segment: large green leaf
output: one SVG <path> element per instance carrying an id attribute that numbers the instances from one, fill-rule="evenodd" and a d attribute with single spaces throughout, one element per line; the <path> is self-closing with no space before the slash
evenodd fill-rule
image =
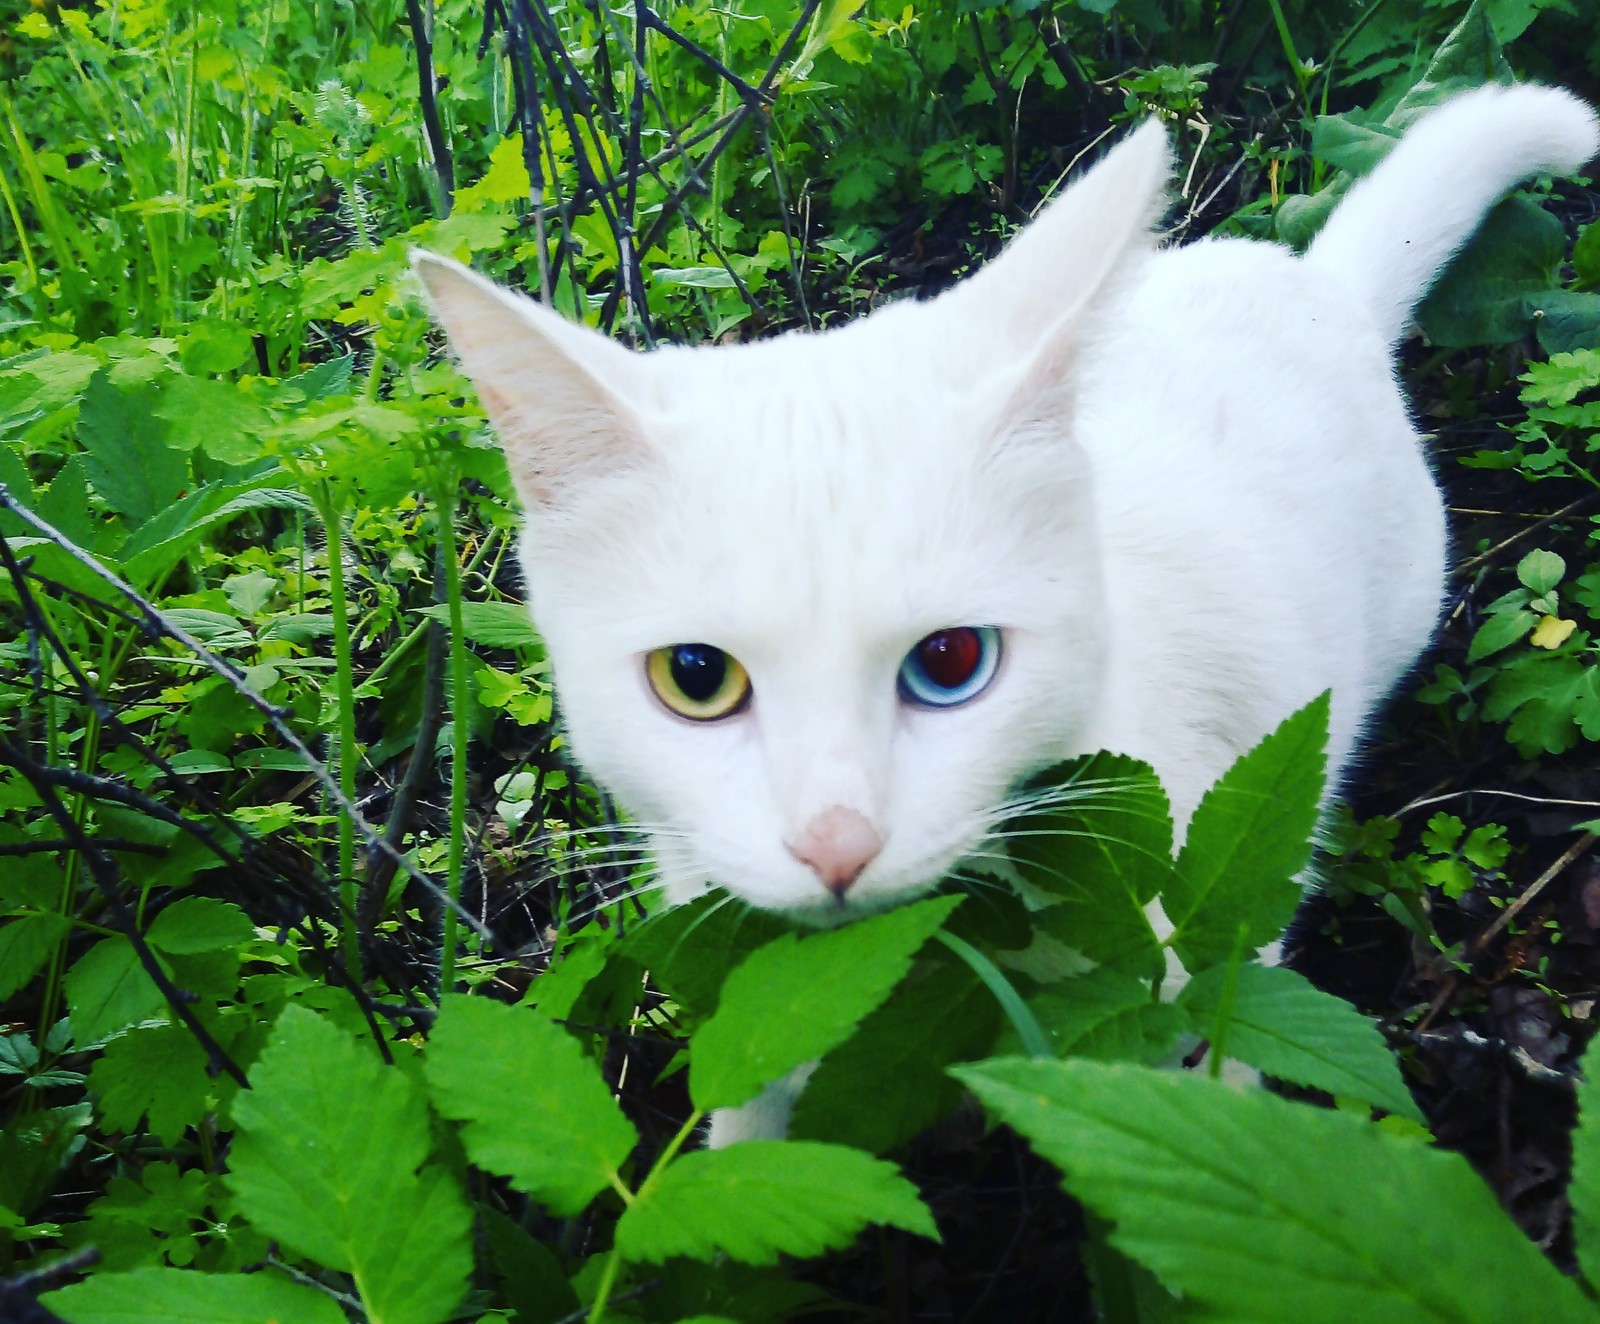
<path id="1" fill-rule="evenodd" d="M 724 985 L 717 1011 L 694 1036 L 691 1046 L 690 1093 L 697 1107 L 707 1109 L 737 1106 L 755 1097 L 763 1086 L 844 1042 L 867 1014 L 883 1002 L 908 970 L 916 952 L 962 898 L 949 896 L 932 898 L 834 930 L 799 939 L 788 934 L 757 950 L 731 973 Z"/>
<path id="2" fill-rule="evenodd" d="M 1283 1080 L 1372 1104 L 1419 1122 L 1423 1119 L 1402 1079 L 1397 1065 L 1376 1026 L 1346 1001 L 1317 989 L 1295 971 L 1249 963 L 1238 968 L 1230 992 L 1226 967 L 1218 966 L 1195 977 L 1178 999 L 1189 1012 L 1196 1029 L 1231 1057 Z"/>
<path id="3" fill-rule="evenodd" d="M 1114 1226 L 1110 1242 L 1216 1318 L 1239 1324 L 1340 1324 L 1367 1321 L 1402 1324 L 1499 1324 L 1534 1319 L 1543 1324 L 1594 1324 L 1596 1309 L 1514 1226 L 1464 1159 L 1356 1118 L 1183 1073 L 1082 1061 L 999 1060 L 954 1069 L 995 1115 L 1028 1137 L 1034 1148 L 1063 1171 L 1068 1191 Z"/>
<path id="4" fill-rule="evenodd" d="M 77 960 L 66 976 L 65 985 L 74 1041 L 79 1048 L 87 1047 L 128 1026 L 157 1015 L 167 1005 L 160 990 L 143 967 L 130 940 L 121 934 L 103 939 Z"/>
<path id="5" fill-rule="evenodd" d="M 1579 1268 L 1592 1287 L 1600 1284 L 1600 1079 L 1600 1051 L 1592 1043 L 1583 1060 L 1583 1077 L 1578 1089 L 1578 1123 L 1572 1135 L 1572 1173 L 1567 1195 L 1572 1210 L 1573 1230 Z"/>
<path id="6" fill-rule="evenodd" d="M 425 1071 L 434 1104 L 444 1115 L 466 1122 L 461 1138 L 470 1157 L 480 1167 L 508 1178 L 559 1214 L 578 1214 L 600 1190 L 620 1179 L 620 1169 L 637 1142 L 638 1133 L 619 1108 L 598 1069 L 571 1035 L 534 1011 L 462 995 L 446 996 L 430 1039 Z"/>
<path id="7" fill-rule="evenodd" d="M 852 1148 L 806 1141 L 750 1141 L 719 1150 L 695 1152 L 679 1157 L 648 1182 L 617 1224 L 616 1245 L 627 1259 L 656 1263 L 678 1255 L 707 1261 L 721 1253 L 744 1264 L 772 1264 L 779 1255 L 809 1256 L 847 1245 L 866 1225 L 879 1222 L 938 1240 L 937 1228 L 914 1188 L 893 1165 Z"/>
<path id="8" fill-rule="evenodd" d="M 758 911 L 720 892 L 653 914 L 619 944 L 620 949 L 650 971 L 652 981 L 665 989 L 693 1019 L 708 1017 L 716 1008 L 727 974 L 754 951 L 789 931 L 784 922 L 768 912 Z"/>
<path id="9" fill-rule="evenodd" d="M 33 979 L 71 927 L 66 917 L 52 911 L 26 914 L 5 920 L 0 929 L 0 1002 L 5 1001 Z"/>
<path id="10" fill-rule="evenodd" d="M 1245 954 L 1281 936 L 1302 896 L 1295 877 L 1310 859 L 1312 833 L 1319 810 L 1327 734 L 1328 700 L 1326 693 L 1286 719 L 1278 729 L 1240 759 L 1203 798 L 1192 819 L 1163 903 L 1175 930 L 1171 943 L 1191 974 L 1229 958 L 1242 941 Z"/>
<path id="11" fill-rule="evenodd" d="M 91 380 L 80 404 L 78 436 L 85 449 L 84 463 L 95 490 L 111 508 L 136 525 L 160 513 L 190 485 L 188 455 L 165 444 L 166 423 L 153 414 L 154 393 L 146 387 L 113 385 L 105 370 Z"/>
<path id="12" fill-rule="evenodd" d="M 1007 849 L 1026 885 L 1053 902 L 1038 915 L 1038 924 L 1053 936 L 1102 965 L 1117 967 L 1149 980 L 1161 977 L 1164 957 L 1144 912 L 1149 902 L 1167 886 L 1172 867 L 1172 828 L 1168 803 L 1152 769 L 1134 759 L 1102 752 L 1049 775 L 1039 789 L 1039 805 L 1008 823 L 1003 834 Z"/>
<path id="13" fill-rule="evenodd" d="M 411 1078 L 317 1014 L 293 1004 L 282 1012 L 250 1077 L 251 1089 L 236 1097 L 232 1111 L 237 1130 L 230 1154 L 229 1184 L 247 1218 L 264 1233 L 325 1266 L 351 1274 L 373 1324 L 439 1324 L 450 1317 L 466 1291 L 472 1266 L 470 1211 L 452 1172 L 432 1159 L 428 1108 Z"/>
<path id="14" fill-rule="evenodd" d="M 1000 1021 L 998 1005 L 964 964 L 947 960 L 919 963 L 885 1003 L 870 1014 L 847 1041 L 828 1054 L 808 1081 L 791 1118 L 790 1134 L 798 1138 L 826 1140 L 881 1153 L 914 1137 L 957 1104 L 963 1093 L 943 1069 L 950 1063 L 979 1056 L 991 1046 Z"/>
<path id="15" fill-rule="evenodd" d="M 1435 345 L 1448 348 L 1509 343 L 1527 335 L 1534 323 L 1534 312 L 1559 283 L 1559 269 L 1566 253 L 1566 234 L 1561 222 L 1526 195 L 1518 194 L 1505 199 L 1489 213 L 1469 247 L 1454 261 L 1417 311 L 1417 321 Z"/>
<path id="16" fill-rule="evenodd" d="M 146 1116 L 150 1132 L 170 1145 L 176 1144 L 188 1126 L 198 1124 L 205 1113 L 213 1082 L 207 1073 L 207 1055 L 186 1026 L 171 1024 L 139 1027 L 113 1040 L 90 1071 L 89 1088 L 97 1097 L 100 1114 L 108 1128 L 132 1132 Z"/>
<path id="17" fill-rule="evenodd" d="M 102 1273 L 82 1282 L 45 1295 L 40 1302 L 70 1324 L 344 1324 L 345 1316 L 332 1297 L 314 1288 L 293 1283 L 271 1271 L 248 1274 L 209 1274 L 167 1267 L 147 1267 L 119 1273 Z"/>

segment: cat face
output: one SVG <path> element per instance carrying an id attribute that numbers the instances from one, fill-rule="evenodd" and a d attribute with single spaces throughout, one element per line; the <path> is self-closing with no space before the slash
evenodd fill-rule
<path id="1" fill-rule="evenodd" d="M 1015 780 L 1074 751 L 1091 718 L 1105 659 L 1091 473 L 1071 437 L 1071 362 L 1092 319 L 1092 298 L 1134 256 L 1165 167 L 1165 142 L 1149 132 L 1136 136 L 976 279 L 928 305 L 897 305 L 837 331 L 738 346 L 632 354 L 435 258 L 418 261 L 436 307 L 498 430 L 528 515 L 521 547 L 534 617 L 546 641 L 573 751 L 646 830 L 672 901 L 718 884 L 760 906 L 828 917 L 925 889 L 981 845 Z M 1109 218 L 1080 193 L 1096 182 L 1125 199 Z"/>

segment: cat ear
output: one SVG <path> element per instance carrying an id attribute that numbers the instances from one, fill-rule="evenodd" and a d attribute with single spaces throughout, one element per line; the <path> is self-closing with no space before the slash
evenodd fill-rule
<path id="1" fill-rule="evenodd" d="M 639 373 L 633 352 L 521 295 L 498 286 L 457 263 L 421 250 L 412 250 L 412 268 L 424 283 L 432 309 L 462 366 L 475 385 L 503 446 L 509 470 L 525 503 L 559 506 L 564 494 L 590 477 L 616 473 L 646 460 L 650 452 L 640 418 L 626 399 Z"/>
<path id="2" fill-rule="evenodd" d="M 937 301 L 967 328 L 964 339 L 970 344 L 973 325 L 983 325 L 994 339 L 1003 365 L 1013 365 L 1043 356 L 1060 359 L 1071 353 L 1072 331 L 1114 283 L 1114 278 L 1130 259 L 1151 248 L 1151 227 L 1163 209 L 1171 159 L 1166 130 L 1153 118 L 1116 146 L 1106 157 L 1047 206 L 985 267 Z"/>

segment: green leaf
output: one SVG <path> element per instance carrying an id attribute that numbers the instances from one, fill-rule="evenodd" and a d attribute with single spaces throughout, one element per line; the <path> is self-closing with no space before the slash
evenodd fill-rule
<path id="1" fill-rule="evenodd" d="M 1523 556 L 1519 562 L 1516 570 L 1518 581 L 1536 595 L 1547 594 L 1558 586 L 1566 571 L 1566 562 L 1558 554 L 1544 550 L 1536 549 Z"/>
<path id="2" fill-rule="evenodd" d="M 1375 1025 L 1346 1001 L 1317 989 L 1295 971 L 1249 963 L 1237 969 L 1225 1026 L 1218 1024 L 1227 971 L 1218 966 L 1197 976 L 1179 997 L 1198 1031 L 1224 1047 L 1226 1055 L 1281 1079 L 1373 1105 L 1419 1122 L 1424 1120 L 1402 1079 L 1397 1064 Z"/>
<path id="3" fill-rule="evenodd" d="M 1447 348 L 1509 343 L 1527 335 L 1533 326 L 1533 309 L 1541 295 L 1558 286 L 1559 268 L 1566 252 L 1566 235 L 1561 222 L 1524 194 L 1509 197 L 1491 211 L 1468 248 L 1454 261 L 1418 309 L 1417 320 L 1433 343 Z"/>
<path id="4" fill-rule="evenodd" d="M 869 1223 L 889 1225 L 937 1240 L 937 1228 L 914 1188 L 891 1164 L 847 1147 L 804 1141 L 750 1141 L 723 1149 L 682 1155 L 650 1179 L 616 1225 L 616 1246 L 628 1260 L 657 1263 L 678 1255 L 707 1261 L 722 1253 L 739 1262 L 758 1265 L 773 1264 L 779 1255 L 811 1256 L 847 1245 Z"/>
<path id="5" fill-rule="evenodd" d="M 1189 1020 L 1179 1006 L 1154 1000 L 1149 983 L 1108 967 L 1056 985 L 1035 996 L 1030 1003 L 1056 1055 L 1157 1063 L 1169 1056 Z"/>
<path id="6" fill-rule="evenodd" d="M 1246 953 L 1280 936 L 1302 897 L 1296 876 L 1307 864 L 1323 786 L 1323 757 L 1327 741 L 1328 699 L 1326 693 L 1284 721 L 1277 730 L 1244 756 L 1207 792 L 1195 812 L 1163 903 L 1175 930 L 1171 943 L 1191 974 L 1230 957 L 1242 937 Z"/>
<path id="7" fill-rule="evenodd" d="M 1037 916 L 1041 929 L 1097 962 L 1148 979 L 1160 978 L 1165 963 L 1144 908 L 1167 886 L 1172 868 L 1172 827 L 1167 799 L 1149 766 L 1124 756 L 1101 753 L 1040 778 L 1040 805 L 1009 822 L 1003 832 L 1006 848 L 1025 884 L 1053 902 Z"/>
<path id="8" fill-rule="evenodd" d="M 122 1273 L 101 1273 L 88 1280 L 44 1295 L 40 1303 L 73 1324 L 344 1324 L 344 1314 L 329 1294 L 289 1281 L 269 1270 L 250 1274 L 209 1274 L 167 1267 L 146 1267 Z"/>
<path id="9" fill-rule="evenodd" d="M 152 413 L 167 422 L 170 444 L 186 451 L 199 447 L 212 458 L 226 464 L 243 464 L 261 457 L 267 451 L 261 435 L 272 426 L 272 415 L 246 392 L 230 382 L 174 374 L 163 381 Z"/>
<path id="10" fill-rule="evenodd" d="M 1474 635 L 1467 654 L 1467 662 L 1472 663 L 1501 651 L 1530 633 L 1540 618 L 1535 613 L 1520 609 L 1488 615 Z"/>
<path id="11" fill-rule="evenodd" d="M 203 374 L 229 372 L 242 366 L 251 355 L 252 337 L 246 326 L 217 319 L 199 318 L 189 322 L 185 331 L 178 339 L 180 359 L 186 372 Z"/>
<path id="12" fill-rule="evenodd" d="M 251 1090 L 239 1093 L 231 1108 L 237 1129 L 230 1155 L 229 1184 L 247 1218 L 262 1232 L 327 1267 L 352 1274 L 370 1317 L 378 1324 L 441 1324 L 463 1298 L 472 1267 L 470 1211 L 452 1173 L 432 1159 L 428 1109 L 412 1079 L 315 1013 L 292 1004 L 276 1020 L 267 1045 L 250 1073 Z"/>
<path id="13" fill-rule="evenodd" d="M 7 919 L 0 928 L 0 1002 L 4 1002 L 29 983 L 44 965 L 71 926 L 66 917 L 53 912 L 40 912 Z"/>
<path id="14" fill-rule="evenodd" d="M 87 1047 L 124 1028 L 160 1013 L 166 1005 L 163 995 L 141 965 L 130 940 L 120 934 L 100 941 L 78 960 L 64 977 L 74 1043 L 80 1048 Z"/>
<path id="15" fill-rule="evenodd" d="M 719 892 L 654 914 L 622 941 L 618 949 L 650 971 L 653 979 L 696 1020 L 710 1016 L 716 1008 L 728 973 L 750 954 L 788 931 L 782 921 L 768 912 L 756 910 Z"/>
<path id="16" fill-rule="evenodd" d="M 461 1140 L 476 1165 L 505 1177 L 560 1215 L 579 1214 L 596 1194 L 620 1178 L 620 1170 L 639 1138 L 636 1130 L 620 1110 L 597 1067 L 571 1035 L 533 1011 L 464 995 L 446 996 L 430 1039 L 425 1071 L 433 1103 L 445 1116 L 465 1122 Z"/>
<path id="17" fill-rule="evenodd" d="M 85 449 L 84 463 L 95 490 L 113 510 L 126 516 L 135 525 L 155 516 L 175 500 L 190 484 L 188 457 L 184 452 L 170 448 L 165 441 L 165 428 L 152 411 L 153 393 L 147 388 L 114 386 L 104 369 L 92 378 L 80 404 L 78 436 Z"/>
<path id="18" fill-rule="evenodd" d="M 180 1024 L 139 1027 L 113 1040 L 90 1071 L 88 1087 L 97 1097 L 99 1110 L 107 1128 L 132 1132 L 146 1116 L 150 1131 L 169 1146 L 177 1143 L 187 1126 L 199 1124 L 205 1114 L 213 1083 L 207 1073 L 207 1057 L 188 1029 Z"/>
<path id="19" fill-rule="evenodd" d="M 1546 1324 L 1594 1324 L 1594 1306 L 1514 1226 L 1464 1159 L 1352 1117 L 1188 1074 L 1078 1060 L 1057 1063 L 1010 1059 L 953 1069 L 996 1116 L 1027 1136 L 1035 1149 L 1064 1172 L 1066 1189 L 1114 1227 L 1110 1242 L 1212 1316 L 1238 1324 L 1280 1324 L 1290 1299 L 1295 1324 L 1349 1324 L 1353 1321 L 1403 1321 L 1407 1324 L 1502 1324 L 1517 1319 Z"/>
<path id="20" fill-rule="evenodd" d="M 967 967 L 948 961 L 920 962 L 884 1004 L 868 1015 L 848 1040 L 824 1057 L 796 1104 L 790 1126 L 791 1136 L 845 1144 L 880 1154 L 916 1136 L 958 1104 L 963 1093 L 944 1069 L 953 1062 L 979 1056 L 992 1044 L 1000 1021 L 997 1005 Z"/>
<path id="21" fill-rule="evenodd" d="M 146 932 L 146 939 L 152 947 L 170 955 L 183 955 L 237 948 L 249 942 L 254 937 L 254 924 L 241 908 L 231 903 L 207 897 L 192 896 L 179 899 L 162 910 Z"/>
<path id="22" fill-rule="evenodd" d="M 841 928 L 800 939 L 788 934 L 757 950 L 727 977 L 716 1013 L 701 1028 L 691 1043 L 690 1094 L 698 1108 L 734 1107 L 755 1097 L 763 1086 L 842 1043 L 905 975 L 917 950 L 937 930 L 961 897 L 935 897 Z"/>
<path id="23" fill-rule="evenodd" d="M 1567 1196 L 1572 1212 L 1573 1235 L 1579 1270 L 1592 1287 L 1600 1282 L 1600 1078 L 1600 1051 L 1592 1042 L 1582 1061 L 1582 1076 L 1577 1090 L 1578 1122 L 1572 1134 L 1572 1171 Z"/>
<path id="24" fill-rule="evenodd" d="M 506 602 L 463 602 L 461 606 L 463 634 L 468 641 L 487 647 L 531 650 L 542 655 L 544 646 L 524 605 Z M 437 621 L 448 629 L 450 622 L 449 604 L 442 603 L 419 609 L 416 613 Z"/>

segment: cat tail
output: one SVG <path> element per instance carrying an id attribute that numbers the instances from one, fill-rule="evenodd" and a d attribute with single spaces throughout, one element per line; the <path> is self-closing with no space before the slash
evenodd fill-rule
<path id="1" fill-rule="evenodd" d="M 1306 252 L 1306 260 L 1331 272 L 1361 297 L 1390 345 L 1399 340 L 1414 308 L 1452 257 L 1466 244 L 1491 206 L 1514 185 L 1536 173 L 1573 174 L 1600 151 L 1600 124 L 1589 105 L 1564 90 L 1533 85 L 1487 85 L 1454 97 L 1420 117 L 1372 172 L 1354 184 Z"/>

